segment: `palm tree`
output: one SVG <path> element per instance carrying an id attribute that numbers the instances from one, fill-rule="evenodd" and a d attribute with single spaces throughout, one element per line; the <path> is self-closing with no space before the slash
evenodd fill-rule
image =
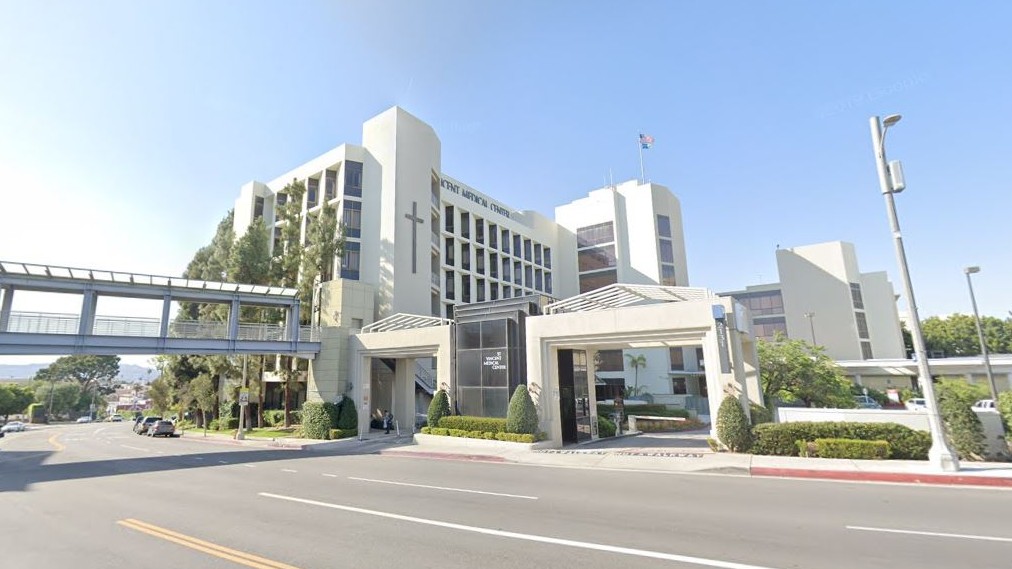
<path id="1" fill-rule="evenodd" d="M 641 368 L 646 366 L 646 357 L 642 354 L 625 354 L 625 356 L 629 361 L 629 365 L 634 368 L 635 378 L 633 393 L 635 395 L 639 393 L 638 378 L 638 370 Z"/>

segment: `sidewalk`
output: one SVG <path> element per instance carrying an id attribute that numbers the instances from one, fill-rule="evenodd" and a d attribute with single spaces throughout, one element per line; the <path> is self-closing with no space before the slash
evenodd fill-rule
<path id="1" fill-rule="evenodd" d="M 923 461 L 821 459 L 811 458 L 765 456 L 712 452 L 694 445 L 690 439 L 688 443 L 667 441 L 666 446 L 650 446 L 652 437 L 632 436 L 587 445 L 545 450 L 477 449 L 468 445 L 465 438 L 457 445 L 434 447 L 412 444 L 383 449 L 381 455 L 433 459 L 501 462 L 558 467 L 681 473 L 701 473 L 759 477 L 796 478 L 832 480 L 1012 488 L 1012 463 L 961 463 L 961 471 L 953 473 L 942 473 Z"/>

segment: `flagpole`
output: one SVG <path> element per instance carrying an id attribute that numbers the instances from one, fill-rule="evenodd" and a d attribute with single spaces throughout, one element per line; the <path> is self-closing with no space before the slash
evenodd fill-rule
<path id="1" fill-rule="evenodd" d="M 642 151 L 643 149 L 643 145 L 642 140 L 638 140 L 639 155 L 640 167 L 640 171 L 641 175 L 640 178 L 641 184 L 645 183 L 645 177 L 644 168 L 643 155 Z"/>

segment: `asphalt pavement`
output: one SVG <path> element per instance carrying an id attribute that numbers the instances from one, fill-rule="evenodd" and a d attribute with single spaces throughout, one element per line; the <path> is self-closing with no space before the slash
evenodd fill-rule
<path id="1" fill-rule="evenodd" d="M 472 568 L 543 567 L 720 567 L 732 569 L 790 568 L 1006 568 L 1012 558 L 1012 490 L 848 483 L 660 472 L 638 472 L 501 463 L 434 460 L 377 454 L 388 446 L 388 439 L 351 441 L 316 451 L 247 447 L 189 438 L 153 439 L 132 434 L 128 423 L 57 426 L 8 435 L 0 443 L 0 567 L 71 567 L 85 569 L 119 566 L 189 568 L 241 567 L 319 569 L 339 567 Z"/>

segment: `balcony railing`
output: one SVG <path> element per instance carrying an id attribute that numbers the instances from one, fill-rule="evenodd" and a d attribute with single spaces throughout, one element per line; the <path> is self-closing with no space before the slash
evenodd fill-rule
<path id="1" fill-rule="evenodd" d="M 60 334 L 77 334 L 80 321 L 78 315 L 68 314 L 56 314 L 32 312 L 11 312 L 6 332 L 15 333 Z"/>

